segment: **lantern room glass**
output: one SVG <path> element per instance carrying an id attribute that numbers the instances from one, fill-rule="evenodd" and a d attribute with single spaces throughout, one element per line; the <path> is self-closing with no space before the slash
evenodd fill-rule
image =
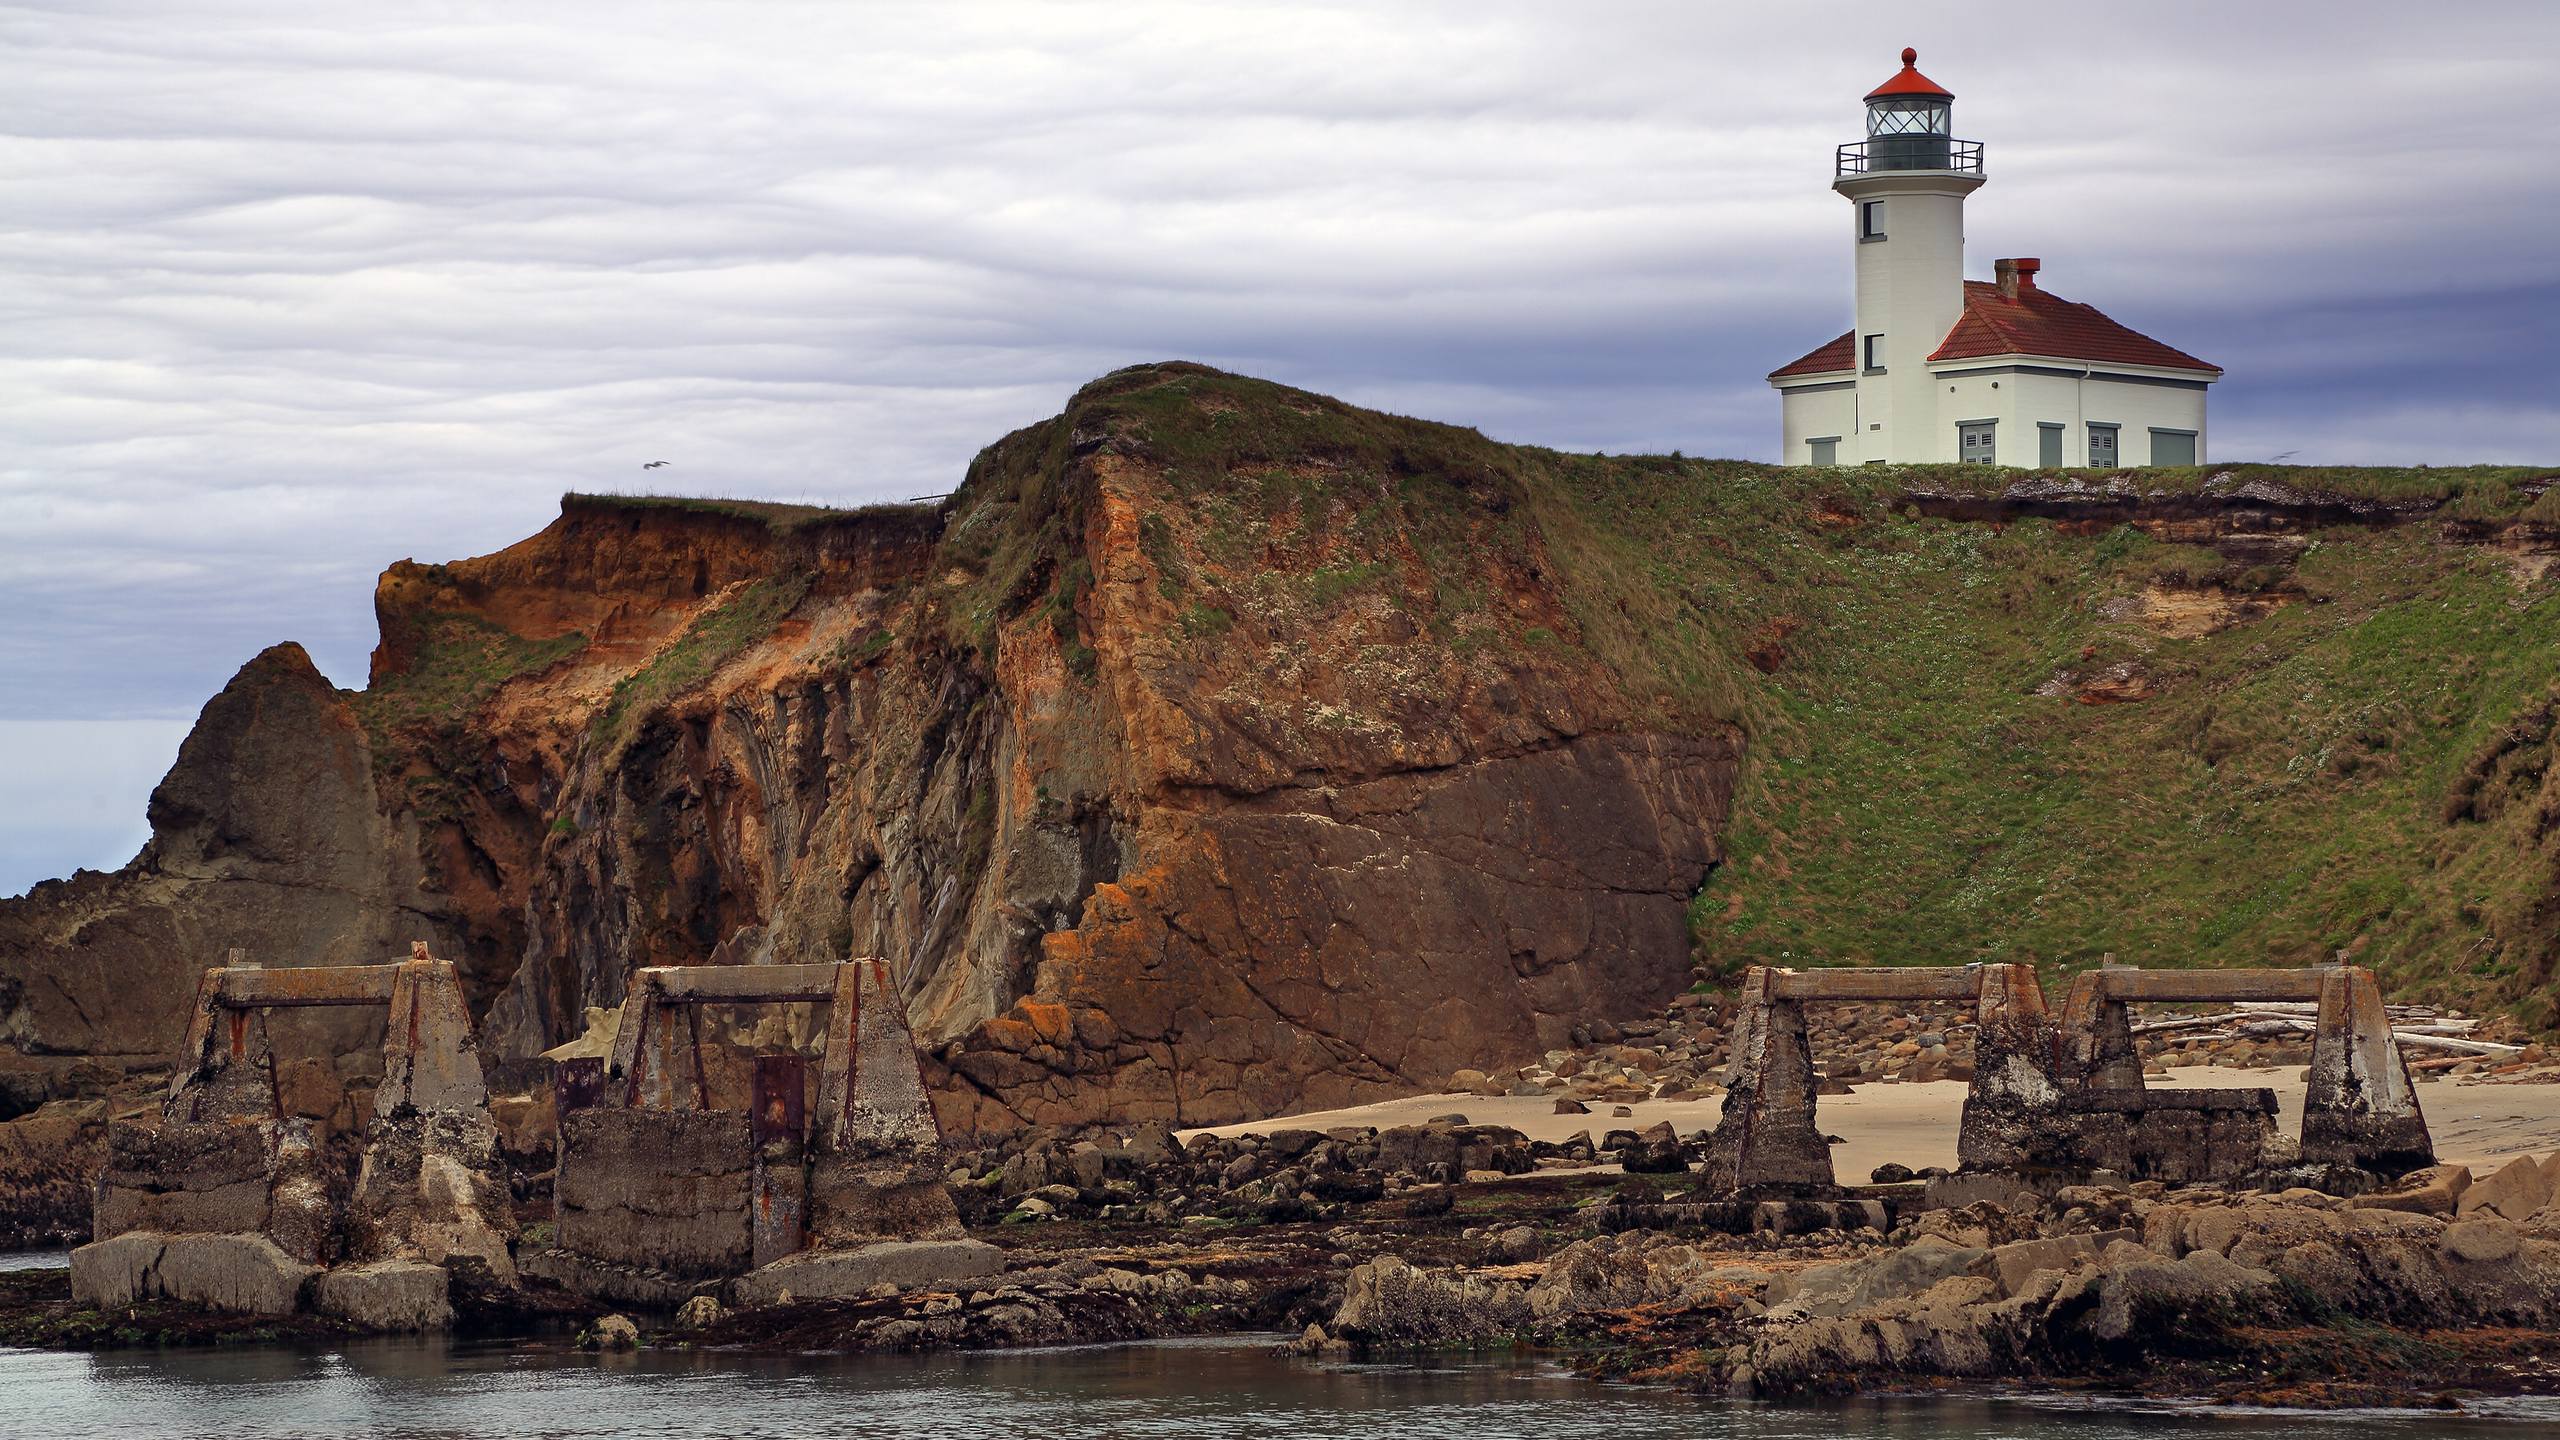
<path id="1" fill-rule="evenodd" d="M 1868 101 L 1866 164 L 1868 170 L 1942 170 L 1950 167 L 1951 101 L 1937 98 L 1895 97 Z"/>

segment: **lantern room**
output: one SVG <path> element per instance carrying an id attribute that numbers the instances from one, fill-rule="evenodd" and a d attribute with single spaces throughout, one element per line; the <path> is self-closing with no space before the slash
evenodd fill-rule
<path id="1" fill-rule="evenodd" d="M 1838 175 L 1893 171 L 1951 171 L 1980 174 L 1982 152 L 1979 143 L 1953 140 L 1951 122 L 1953 94 L 1916 70 L 1916 48 L 1902 50 L 1903 69 L 1866 95 L 1866 141 L 1840 147 Z"/>

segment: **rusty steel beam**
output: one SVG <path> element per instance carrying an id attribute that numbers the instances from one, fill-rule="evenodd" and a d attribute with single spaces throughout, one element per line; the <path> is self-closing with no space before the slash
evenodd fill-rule
<path id="1" fill-rule="evenodd" d="M 274 968 L 226 967 L 211 970 L 210 1004 L 236 1009 L 389 1004 L 399 966 L 390 964 Z"/>
<path id="2" fill-rule="evenodd" d="M 2335 967 L 2271 969 L 2206 970 L 2150 970 L 2131 967 L 2109 967 L 2087 972 L 2083 978 L 2111 1001 L 2208 1002 L 2243 1000 L 2319 1001 L 2325 978 L 2335 973 Z"/>
<path id="3" fill-rule="evenodd" d="M 1970 1001 L 1976 998 L 1980 984 L 1979 966 L 1957 967 L 1882 967 L 1801 971 L 1780 969 L 1771 972 L 1770 999 L 1787 1001 L 1954 1000 Z"/>

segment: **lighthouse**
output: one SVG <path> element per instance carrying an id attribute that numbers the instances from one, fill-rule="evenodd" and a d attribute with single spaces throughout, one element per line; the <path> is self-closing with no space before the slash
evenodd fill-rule
<path id="1" fill-rule="evenodd" d="M 1916 50 L 1904 48 L 1901 69 L 1865 95 L 1865 137 L 1836 147 L 1831 188 L 1848 203 L 1854 266 L 1851 331 L 1769 375 L 1781 395 L 1784 459 L 1796 464 L 1964 462 L 2055 467 L 2201 463 L 2205 389 L 2221 370 L 2040 288 L 2040 259 L 2000 259 L 1989 282 L 1965 280 L 1965 200 L 1986 181 L 1983 144 L 1954 135 L 1954 94 L 1918 70 Z"/>

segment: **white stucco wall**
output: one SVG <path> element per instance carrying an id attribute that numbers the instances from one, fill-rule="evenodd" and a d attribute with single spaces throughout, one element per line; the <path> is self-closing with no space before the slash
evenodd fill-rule
<path id="1" fill-rule="evenodd" d="M 1983 182 L 1979 176 L 1921 172 L 1854 176 L 1836 181 L 1834 189 L 1850 201 L 1849 225 L 1855 258 L 1854 363 L 1859 366 L 1860 419 L 1864 422 L 1862 457 L 1907 462 L 1951 460 L 1956 456 L 1952 430 L 1942 435 L 1926 357 L 1942 343 L 1959 316 L 1963 304 L 1964 197 Z M 1868 200 L 1883 201 L 1883 240 L 1859 238 L 1859 205 Z M 1866 337 L 1880 335 L 1883 375 L 1863 373 Z"/>
<path id="2" fill-rule="evenodd" d="M 1810 464 L 1809 439 L 1836 435 L 1840 440 L 1837 457 L 1840 464 L 1859 464 L 1860 453 L 1856 422 L 1857 393 L 1851 386 L 1829 389 L 1807 388 L 1782 391 L 1782 451 L 1779 463 L 1794 465 Z"/>
<path id="3" fill-rule="evenodd" d="M 1934 400 L 1942 420 L 1948 458 L 1953 458 L 1958 421 L 1996 418 L 1998 463 L 2024 467 L 2039 465 L 2038 421 L 2064 424 L 2062 464 L 2073 468 L 2088 465 L 2087 426 L 2093 422 L 2118 425 L 2120 466 L 2145 466 L 2153 463 L 2151 427 L 2196 431 L 2198 463 L 2206 460 L 2206 391 L 2173 386 L 2031 373 L 1967 374 L 1962 371 L 2023 364 L 2031 367 L 2065 368 L 2064 362 L 2048 359 L 2011 360 L 1947 362 L 1935 377 Z"/>

